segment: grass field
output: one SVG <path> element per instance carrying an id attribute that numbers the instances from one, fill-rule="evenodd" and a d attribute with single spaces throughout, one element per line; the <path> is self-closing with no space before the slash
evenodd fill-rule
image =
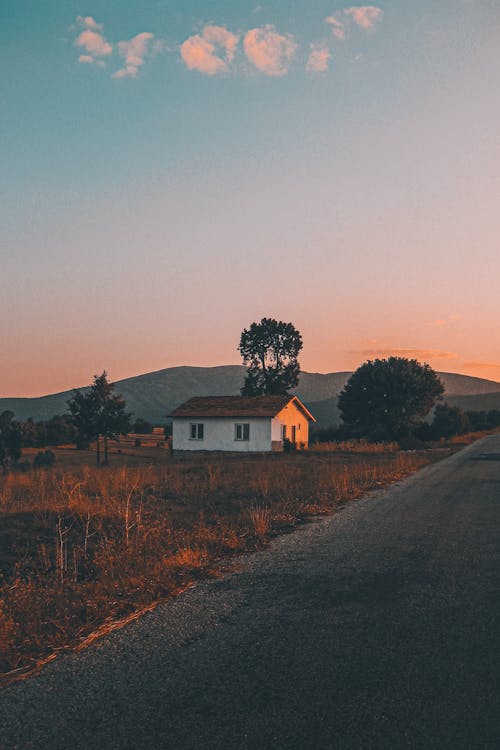
<path id="1" fill-rule="evenodd" d="M 32 669 L 65 648 L 77 646 L 158 601 L 173 596 L 200 577 L 217 575 L 224 557 L 259 548 L 274 535 L 288 531 L 312 515 L 331 512 L 341 504 L 402 477 L 458 448 L 445 446 L 433 451 L 400 452 L 395 446 L 378 447 L 346 444 L 302 453 L 249 456 L 197 455 L 186 458 L 171 457 L 165 448 L 112 446 L 109 467 L 96 467 L 94 453 L 65 447 L 55 449 L 57 460 L 53 469 L 11 473 L 0 479 L 0 673 L 11 679 Z"/>

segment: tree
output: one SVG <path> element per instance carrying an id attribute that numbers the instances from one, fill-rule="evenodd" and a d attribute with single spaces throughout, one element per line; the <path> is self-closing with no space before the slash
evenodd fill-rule
<path id="1" fill-rule="evenodd" d="M 409 434 L 431 410 L 437 400 L 441 398 L 444 391 L 444 386 L 435 371 L 426 364 L 422 365 L 418 361 L 399 357 L 390 357 L 366 362 L 351 376 L 339 397 L 338 404 L 342 418 L 353 434 L 374 439 L 398 439 Z"/>
<path id="2" fill-rule="evenodd" d="M 264 317 L 259 323 L 252 323 L 249 329 L 243 330 L 238 349 L 242 356 L 243 362 L 247 367 L 247 373 L 243 387 L 241 391 L 242 395 L 263 395 L 286 394 L 289 390 L 297 385 L 300 371 L 298 356 L 303 345 L 300 333 L 292 324 Z"/>
<path id="3" fill-rule="evenodd" d="M 92 440 L 97 440 L 96 448 L 97 452 L 97 463 L 100 464 L 100 448 L 98 436 L 98 405 L 95 394 L 91 387 L 86 393 L 79 390 L 75 390 L 72 398 L 67 402 L 72 421 L 77 431 L 76 440 L 77 448 L 86 448 Z"/>
<path id="4" fill-rule="evenodd" d="M 0 465 L 6 474 L 10 467 L 15 467 L 22 453 L 22 434 L 20 426 L 14 419 L 14 412 L 6 410 L 0 414 Z"/>
<path id="5" fill-rule="evenodd" d="M 433 420 L 431 426 L 433 437 L 438 438 L 444 437 L 446 438 L 466 433 L 470 430 L 470 422 L 468 416 L 458 407 L 445 403 L 436 405 Z"/>
<path id="6" fill-rule="evenodd" d="M 145 419 L 139 417 L 135 421 L 132 426 L 132 432 L 139 434 L 151 434 L 153 431 L 153 425 Z"/>
<path id="7" fill-rule="evenodd" d="M 130 419 L 131 415 L 125 412 L 126 404 L 121 395 L 113 393 L 115 385 L 107 381 L 107 374 L 104 370 L 100 376 L 95 375 L 94 380 L 87 392 L 75 391 L 73 397 L 68 402 L 74 425 L 77 429 L 79 438 L 84 441 L 96 440 L 96 455 L 97 463 L 100 464 L 100 437 L 104 438 L 104 463 L 108 464 L 108 439 L 127 432 L 130 427 Z"/>
<path id="8" fill-rule="evenodd" d="M 74 442 L 76 435 L 76 430 L 71 418 L 67 415 L 55 415 L 49 420 L 45 422 L 44 427 L 46 445 L 53 445 L 55 446 Z"/>
<path id="9" fill-rule="evenodd" d="M 37 444 L 37 427 L 35 423 L 31 417 L 24 422 L 20 422 L 20 427 L 22 439 L 22 443 L 23 447 L 35 447 Z"/>

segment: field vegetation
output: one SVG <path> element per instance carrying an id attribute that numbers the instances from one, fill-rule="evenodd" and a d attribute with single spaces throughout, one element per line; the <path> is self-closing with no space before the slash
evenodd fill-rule
<path id="1" fill-rule="evenodd" d="M 57 460 L 52 467 L 11 472 L 0 478 L 0 671 L 7 681 L 32 670 L 66 648 L 80 647 L 157 602 L 173 596 L 200 578 L 219 574 L 229 555 L 258 549 L 274 535 L 285 532 L 314 515 L 328 512 L 368 491 L 401 478 L 452 449 L 444 447 L 439 451 L 400 452 L 394 443 L 385 446 L 354 442 L 326 445 L 303 453 L 245 457 L 203 456 L 172 459 L 165 450 L 138 448 L 134 455 L 111 453 L 111 466 L 92 466 L 93 453 L 71 449 L 53 449 Z"/>

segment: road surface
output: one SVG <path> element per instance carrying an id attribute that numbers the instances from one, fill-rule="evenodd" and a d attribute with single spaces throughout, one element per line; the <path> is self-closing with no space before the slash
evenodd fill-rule
<path id="1" fill-rule="evenodd" d="M 244 558 L 239 571 L 222 580 L 201 584 L 83 652 L 62 657 L 46 667 L 41 674 L 0 692 L 0 748 L 72 749 L 83 748 L 240 749 L 295 748 L 305 749 L 384 748 L 500 748 L 500 435 L 486 439 L 388 489 L 351 504 L 329 519 L 314 521 L 293 534 L 278 538 L 266 552 Z"/>

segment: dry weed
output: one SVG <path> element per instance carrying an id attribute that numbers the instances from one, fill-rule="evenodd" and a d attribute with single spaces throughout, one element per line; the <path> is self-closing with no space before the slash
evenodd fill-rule
<path id="1" fill-rule="evenodd" d="M 263 540 L 270 530 L 272 517 L 269 507 L 256 504 L 250 508 L 249 513 L 250 518 L 253 530 L 259 539 Z"/>
<path id="2" fill-rule="evenodd" d="M 262 546 L 272 529 L 290 529 L 302 516 L 331 511 L 337 504 L 404 475 L 432 459 L 424 453 L 401 454 L 385 446 L 383 450 L 336 449 L 294 455 L 219 459 L 201 457 L 146 467 L 81 467 L 68 471 L 57 469 L 15 474 L 0 478 L 0 570 L 3 574 L 0 593 L 0 670 L 23 668 L 38 658 L 87 637 L 113 619 L 124 618 L 159 599 L 170 596 L 196 578 L 216 570 L 222 555 Z"/>

